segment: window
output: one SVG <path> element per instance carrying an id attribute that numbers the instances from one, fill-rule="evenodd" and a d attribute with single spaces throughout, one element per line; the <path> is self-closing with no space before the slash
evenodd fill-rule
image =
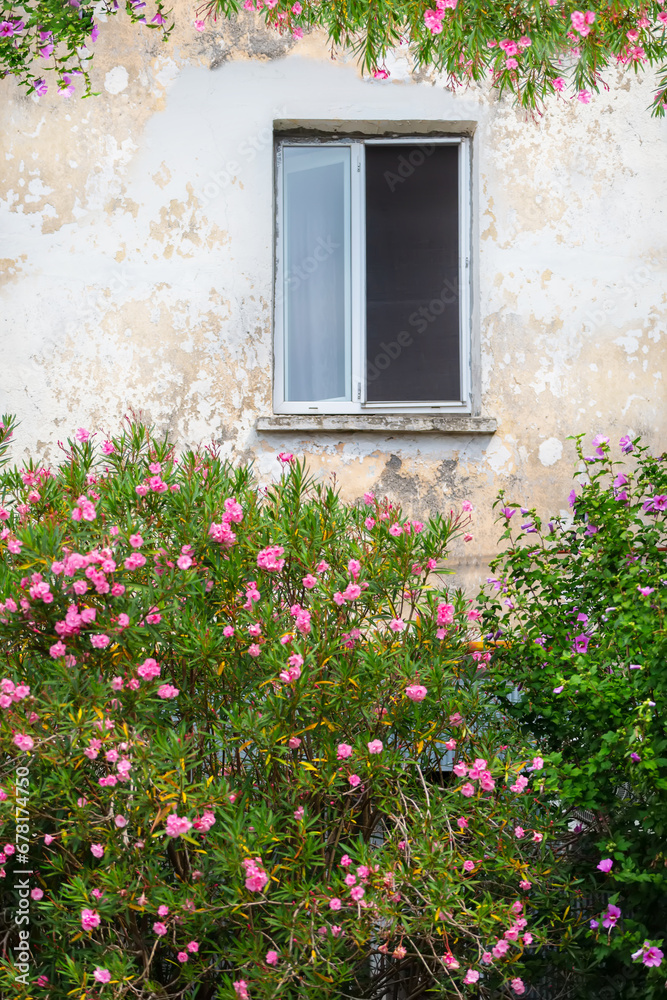
<path id="1" fill-rule="evenodd" d="M 396 139 L 280 139 L 277 146 L 277 261 L 275 307 L 275 363 L 274 408 L 277 413 L 470 412 L 469 139 L 462 137 Z"/>

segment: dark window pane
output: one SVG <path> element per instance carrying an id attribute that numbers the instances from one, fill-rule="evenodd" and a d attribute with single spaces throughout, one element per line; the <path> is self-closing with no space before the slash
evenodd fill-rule
<path id="1" fill-rule="evenodd" d="M 366 145 L 367 373 L 367 401 L 439 401 L 460 399 L 459 292 L 458 145 L 370 145 Z"/>

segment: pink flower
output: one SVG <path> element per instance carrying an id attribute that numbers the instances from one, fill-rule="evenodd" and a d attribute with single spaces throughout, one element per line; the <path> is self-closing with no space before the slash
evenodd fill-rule
<path id="1" fill-rule="evenodd" d="M 542 769 L 544 765 L 544 760 L 539 756 L 533 758 L 532 764 L 529 768 L 530 771 L 537 771 Z"/>
<path id="2" fill-rule="evenodd" d="M 81 925 L 84 931 L 89 931 L 97 928 L 100 924 L 100 916 L 95 910 L 84 908 L 81 913 Z"/>
<path id="3" fill-rule="evenodd" d="M 97 966 L 94 971 L 93 976 L 96 982 L 103 984 L 109 983 L 111 979 L 111 974 L 108 969 Z"/>
<path id="4" fill-rule="evenodd" d="M 466 872 L 470 872 L 474 871 L 475 865 L 475 864 L 472 860 L 468 859 L 464 863 L 463 867 Z"/>
<path id="5" fill-rule="evenodd" d="M 408 699 L 415 702 L 420 702 L 424 700 L 428 692 L 425 686 L 413 683 L 406 688 L 405 693 Z"/>
<path id="6" fill-rule="evenodd" d="M 101 858 L 104 854 L 104 846 L 100 844 L 92 844 L 90 849 L 93 856 L 97 858 Z"/>
<path id="7" fill-rule="evenodd" d="M 34 745 L 33 739 L 29 735 L 19 733 L 14 736 L 13 742 L 21 751 L 29 751 L 33 749 Z"/>
<path id="8" fill-rule="evenodd" d="M 43 889 L 36 887 L 31 891 L 30 895 L 33 900 L 38 901 L 42 899 L 44 895 Z"/>
<path id="9" fill-rule="evenodd" d="M 592 96 L 591 92 L 585 89 L 578 92 L 577 97 L 578 101 L 584 104 L 587 104 L 591 102 Z"/>
<path id="10" fill-rule="evenodd" d="M 292 463 L 294 460 L 294 456 L 292 453 L 282 452 L 277 455 L 277 460 L 284 464 Z M 267 5 L 268 6 L 275 6 L 275 4 Z"/>
<path id="11" fill-rule="evenodd" d="M 163 904 L 158 907 L 157 911 L 159 918 L 163 918 L 167 916 L 169 912 L 169 907 Z"/>
<path id="12" fill-rule="evenodd" d="M 177 954 L 177 959 L 180 963 L 184 963 L 187 962 L 189 957 L 187 952 L 185 951 L 179 951 Z"/>
<path id="13" fill-rule="evenodd" d="M 353 747 L 345 743 L 339 743 L 337 750 L 337 759 L 342 760 L 350 757 L 353 752 Z"/>
<path id="14" fill-rule="evenodd" d="M 350 583 L 346 588 L 343 594 L 344 599 L 348 601 L 352 601 L 358 599 L 362 594 L 361 588 L 358 584 L 354 584 Z"/>
<path id="15" fill-rule="evenodd" d="M 274 966 L 278 964 L 278 953 L 274 950 L 269 950 L 265 956 L 265 960 L 266 964 Z"/>
<path id="16" fill-rule="evenodd" d="M 522 839 L 523 838 L 525 834 L 525 830 L 520 826 L 516 826 L 514 830 L 515 837 L 518 839 Z"/>
<path id="17" fill-rule="evenodd" d="M 542 842 L 544 838 L 542 833 L 535 831 L 532 838 L 533 842 L 540 843 Z"/>
<path id="18" fill-rule="evenodd" d="M 158 697 L 162 699 L 172 699 L 176 698 L 179 694 L 179 689 L 169 684 L 164 684 L 159 687 L 157 693 Z"/>
<path id="19" fill-rule="evenodd" d="M 193 562 L 192 558 L 188 555 L 180 555 L 177 560 L 177 565 L 179 569 L 183 570 L 187 570 L 192 566 Z"/>
<path id="20" fill-rule="evenodd" d="M 127 819 L 121 814 L 115 815 L 114 822 L 115 826 L 119 829 L 122 829 L 127 826 Z"/>
<path id="21" fill-rule="evenodd" d="M 261 860 L 258 858 L 254 859 L 245 859 L 242 863 L 246 873 L 245 885 L 248 890 L 254 892 L 261 892 L 269 880 L 268 876 L 261 866 Z"/>
<path id="22" fill-rule="evenodd" d="M 206 26 L 205 21 L 198 19 L 193 20 L 193 25 L 196 31 L 201 32 L 205 30 Z"/>
<path id="23" fill-rule="evenodd" d="M 193 940 L 188 943 L 186 947 L 188 952 L 193 953 L 197 953 L 199 950 L 199 943 Z"/>
<path id="24" fill-rule="evenodd" d="M 111 639 L 105 634 L 95 634 L 90 637 L 92 646 L 95 648 L 102 649 L 109 645 Z"/>
<path id="25" fill-rule="evenodd" d="M 480 974 L 478 971 L 472 969 L 468 969 L 464 978 L 463 982 L 467 985 L 473 984 L 478 982 Z"/>
<path id="26" fill-rule="evenodd" d="M 147 681 L 152 680 L 160 676 L 161 668 L 159 664 L 152 658 L 148 657 L 144 661 L 137 669 L 137 674 L 143 679 Z"/>
<path id="27" fill-rule="evenodd" d="M 175 813 L 171 813 L 167 819 L 166 826 L 166 832 L 168 837 L 178 837 L 188 832 L 192 826 L 192 824 L 186 817 L 180 817 Z"/>
<path id="28" fill-rule="evenodd" d="M 525 890 L 526 891 L 530 889 L 532 885 L 531 882 L 525 879 L 522 879 L 519 883 L 521 889 Z"/>
<path id="29" fill-rule="evenodd" d="M 403 532 L 403 530 L 399 523 L 395 523 L 390 526 L 389 530 L 389 534 L 394 537 L 399 537 Z"/>
<path id="30" fill-rule="evenodd" d="M 78 428 L 75 433 L 75 438 L 78 442 L 83 443 L 88 441 L 90 437 L 90 432 L 84 428 Z"/>
<path id="31" fill-rule="evenodd" d="M 297 737 L 291 737 L 288 742 L 289 749 L 297 749 L 301 744 L 302 740 Z"/>
<path id="32" fill-rule="evenodd" d="M 406 626 L 405 622 L 400 618 L 394 618 L 389 623 L 389 628 L 393 631 L 399 633 L 405 630 Z"/>
<path id="33" fill-rule="evenodd" d="M 333 911 L 337 911 L 341 909 L 342 903 L 341 899 L 337 897 L 329 899 L 329 908 Z"/>
<path id="34" fill-rule="evenodd" d="M 102 450 L 105 455 L 109 455 L 115 453 L 115 447 L 110 440 L 105 440 L 102 445 Z"/>
<path id="35" fill-rule="evenodd" d="M 383 749 L 383 745 L 382 741 L 378 740 L 374 740 L 367 744 L 369 753 L 373 755 L 382 753 Z"/>
<path id="36" fill-rule="evenodd" d="M 59 640 L 55 644 L 51 645 L 49 649 L 49 653 L 52 658 L 58 658 L 64 656 L 66 652 L 66 647 L 64 643 Z"/>
<path id="37" fill-rule="evenodd" d="M 525 993 L 525 987 L 523 982 L 521 978 L 515 977 L 517 978 L 512 979 L 510 984 L 512 989 L 517 995 L 521 995 Z"/>
<path id="38" fill-rule="evenodd" d="M 238 1000 L 249 1000 L 249 996 L 246 981 L 242 979 L 233 982 L 233 987 L 237 995 Z"/>
<path id="39" fill-rule="evenodd" d="M 317 584 L 317 579 L 311 574 L 307 574 L 302 580 L 303 586 L 307 589 L 313 589 Z"/>
<path id="40" fill-rule="evenodd" d="M 365 894 L 365 890 L 363 886 L 358 885 L 351 888 L 350 893 L 351 898 L 356 902 L 358 902 L 363 898 Z"/>
<path id="41" fill-rule="evenodd" d="M 475 789 L 473 785 L 468 782 L 463 785 L 460 790 L 462 794 L 466 797 L 472 797 L 475 793 Z"/>
<path id="42" fill-rule="evenodd" d="M 153 928 L 154 933 L 158 936 L 163 936 L 167 934 L 167 928 L 165 924 L 161 921 L 157 921 L 153 924 Z"/>
<path id="43" fill-rule="evenodd" d="M 281 558 L 285 549 L 281 546 L 270 546 L 258 552 L 257 559 L 257 566 L 270 572 L 280 572 L 285 564 L 285 560 Z"/>
<path id="44" fill-rule="evenodd" d="M 303 818 L 304 814 L 304 808 L 300 805 L 294 812 L 294 818 L 298 821 L 299 821 Z"/>
<path id="45" fill-rule="evenodd" d="M 143 544 L 143 538 L 139 533 L 135 533 L 129 536 L 129 541 L 130 545 L 134 548 L 140 548 Z"/>
<path id="46" fill-rule="evenodd" d="M 613 866 L 613 860 L 608 858 L 600 861 L 601 862 L 597 865 L 597 869 L 604 873 L 609 873 Z"/>
<path id="47" fill-rule="evenodd" d="M 359 776 L 355 774 L 351 774 L 348 779 L 349 783 L 352 787 L 358 787 L 362 781 Z"/>

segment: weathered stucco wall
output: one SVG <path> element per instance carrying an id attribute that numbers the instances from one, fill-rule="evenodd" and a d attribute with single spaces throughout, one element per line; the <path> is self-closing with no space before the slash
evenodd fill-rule
<path id="1" fill-rule="evenodd" d="M 168 45 L 118 19 L 102 26 L 93 69 L 101 95 L 93 99 L 25 98 L 9 80 L 0 89 L 4 157 L 0 191 L 2 284 L 0 409 L 19 414 L 18 454 L 56 458 L 56 441 L 77 426 L 114 428 L 128 408 L 140 410 L 183 443 L 214 437 L 233 455 L 256 458 L 263 475 L 273 469 L 275 452 L 284 448 L 309 455 L 314 469 L 335 474 L 349 497 L 371 488 L 393 494 L 416 513 L 448 508 L 469 497 L 478 509 L 474 540 L 466 548 L 467 575 L 472 582 L 496 547 L 489 506 L 498 487 L 552 512 L 565 507 L 574 457 L 569 435 L 582 432 L 644 433 L 658 449 L 665 444 L 664 372 L 667 325 L 666 124 L 646 113 L 652 82 L 617 81 L 590 106 L 556 101 L 535 122 L 479 90 L 454 95 L 432 81 L 414 82 L 398 60 L 388 82 L 362 80 L 353 62 L 333 61 L 320 38 L 292 44 L 258 28 L 251 17 L 195 33 L 188 3 L 176 2 L 177 30 Z M 275 119 L 475 121 L 475 304 L 482 348 L 482 413 L 499 421 L 495 436 L 256 433 L 255 420 L 271 412 L 273 227 L 273 123 Z"/>

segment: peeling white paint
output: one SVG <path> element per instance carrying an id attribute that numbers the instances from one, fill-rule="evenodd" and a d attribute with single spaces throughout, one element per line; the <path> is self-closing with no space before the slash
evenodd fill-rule
<path id="1" fill-rule="evenodd" d="M 127 88 L 129 81 L 129 76 L 126 68 L 121 65 L 117 65 L 106 73 L 104 85 L 106 91 L 113 95 L 117 95 Z"/>
<path id="2" fill-rule="evenodd" d="M 558 438 L 552 437 L 540 443 L 538 451 L 539 460 L 543 466 L 548 467 L 552 466 L 562 458 L 563 450 L 562 442 Z"/>

